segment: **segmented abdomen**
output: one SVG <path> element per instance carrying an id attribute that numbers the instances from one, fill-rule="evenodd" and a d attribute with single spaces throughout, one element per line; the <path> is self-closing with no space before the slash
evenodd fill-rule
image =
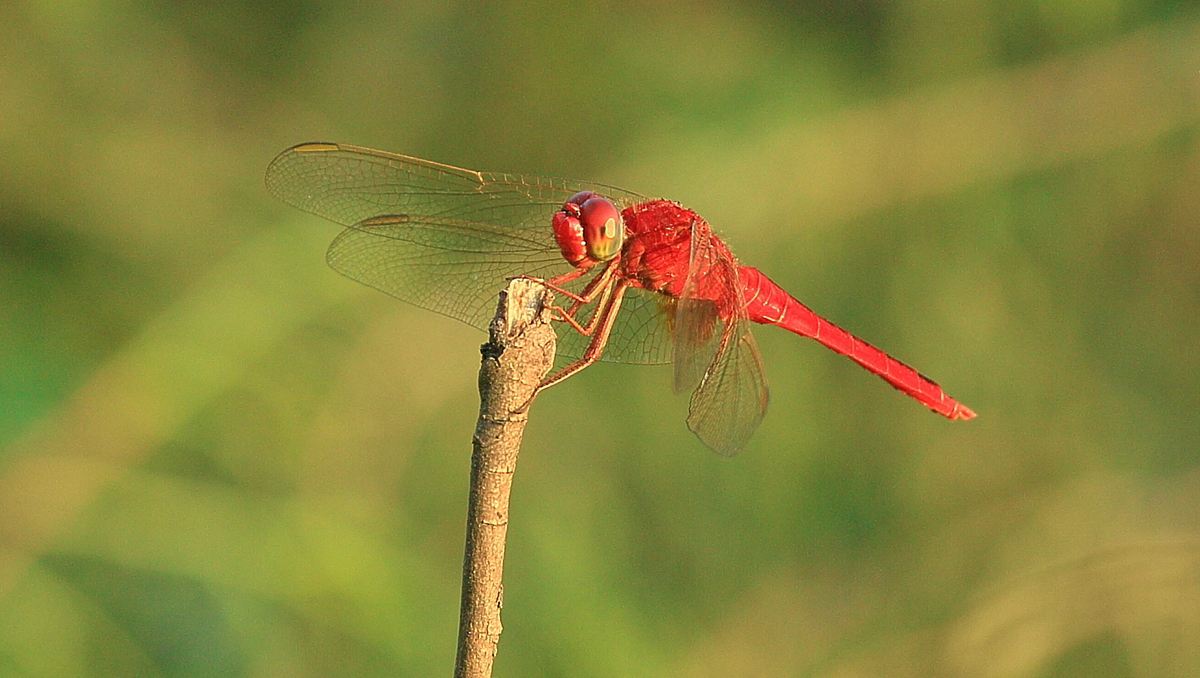
<path id="1" fill-rule="evenodd" d="M 847 356 L 863 367 L 881 377 L 895 388 L 917 400 L 930 409 L 950 419 L 969 419 L 975 416 L 974 412 L 947 395 L 936 383 L 905 364 L 821 317 L 792 297 L 755 268 L 739 267 L 739 276 L 749 319 L 760 324 L 772 324 L 802 336 L 813 338 L 836 352 Z"/>

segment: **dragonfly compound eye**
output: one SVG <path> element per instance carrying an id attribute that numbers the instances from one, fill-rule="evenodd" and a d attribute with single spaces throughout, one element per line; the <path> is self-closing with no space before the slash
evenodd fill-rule
<path id="1" fill-rule="evenodd" d="M 580 219 L 580 204 L 568 201 L 559 211 L 555 213 L 552 220 L 553 234 L 563 256 L 572 266 L 589 266 L 595 263 L 594 259 L 590 262 Z"/>
<path id="2" fill-rule="evenodd" d="M 603 197 L 593 194 L 580 204 L 580 214 L 579 219 L 583 229 L 583 234 L 589 256 L 595 260 L 602 261 L 612 259 L 620 250 L 623 242 L 624 230 L 621 214 L 614 204 Z"/>

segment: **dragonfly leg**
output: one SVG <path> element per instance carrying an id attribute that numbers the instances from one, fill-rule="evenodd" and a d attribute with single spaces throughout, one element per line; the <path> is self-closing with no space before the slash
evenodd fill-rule
<path id="1" fill-rule="evenodd" d="M 559 285 L 577 279 L 591 270 L 591 267 L 578 267 L 567 273 L 547 279 L 545 282 L 555 285 Z"/>
<path id="2" fill-rule="evenodd" d="M 588 283 L 580 293 L 574 293 L 562 287 L 564 283 L 577 279 L 593 269 L 585 268 L 579 268 L 562 275 L 547 279 L 524 275 L 516 276 L 511 279 L 524 279 L 537 283 L 558 294 L 568 297 L 575 302 L 571 309 L 571 314 L 581 306 L 590 303 L 599 294 L 599 290 L 612 278 L 616 271 L 616 259 L 606 262 L 604 269 Z"/>
<path id="3" fill-rule="evenodd" d="M 560 283 L 567 282 L 580 276 L 568 274 L 570 277 L 562 276 L 551 279 L 547 279 L 530 276 L 515 276 L 509 280 L 519 279 L 528 280 L 543 286 L 553 292 L 570 298 L 578 304 L 588 303 L 590 300 L 585 298 L 579 294 L 572 292 L 560 286 Z"/>
<path id="4" fill-rule="evenodd" d="M 621 281 L 611 288 L 612 296 L 606 295 L 589 325 L 593 325 L 590 342 L 581 357 L 539 383 L 530 397 L 515 413 L 521 413 L 527 410 L 538 393 L 570 377 L 594 363 L 600 358 L 613 326 L 624 295 L 630 285 L 627 281 Z"/>
<path id="5" fill-rule="evenodd" d="M 595 311 L 593 312 L 586 325 L 581 325 L 575 317 L 580 305 L 577 301 L 568 309 L 557 306 L 549 307 L 555 315 L 554 319 L 565 322 L 581 335 L 591 337 L 594 333 L 601 316 L 601 312 L 608 302 L 613 286 L 611 282 L 600 293 L 600 300 Z"/>
<path id="6" fill-rule="evenodd" d="M 592 279 L 578 295 L 558 287 L 555 283 L 576 278 L 586 270 L 580 269 L 547 281 L 534 278 L 525 278 L 536 282 L 553 291 L 569 296 L 575 301 L 566 309 L 556 305 L 548 307 L 555 315 L 555 319 L 566 323 L 583 336 L 592 336 L 607 299 L 613 288 L 613 280 L 617 267 L 613 262 L 609 262 L 601 272 Z M 600 300 L 587 325 L 581 325 L 575 317 L 582 306 L 595 300 L 599 296 Z"/>

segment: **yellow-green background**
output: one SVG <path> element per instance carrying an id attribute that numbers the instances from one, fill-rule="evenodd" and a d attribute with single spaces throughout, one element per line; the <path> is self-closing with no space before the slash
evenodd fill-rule
<path id="1" fill-rule="evenodd" d="M 533 409 L 514 489 L 498 676 L 1200 676 L 1200 12 L 1195 3 L 1160 0 L 877 1 L 408 3 L 49 1 L 4 4 L 0 20 L 0 676 L 317 677 L 449 675 L 454 654 L 465 500 L 480 332 L 343 280 L 321 263 L 337 227 L 271 201 L 261 179 L 273 154 L 299 141 L 345 141 L 473 168 L 589 179 L 678 200 L 702 213 L 738 254 L 820 312 L 931 375 L 981 416 L 970 423 L 945 422 L 817 344 L 765 327 L 756 331 L 773 390 L 768 418 L 740 456 L 719 460 L 685 430 L 686 398 L 671 395 L 668 368 L 599 365 L 542 395 Z"/>

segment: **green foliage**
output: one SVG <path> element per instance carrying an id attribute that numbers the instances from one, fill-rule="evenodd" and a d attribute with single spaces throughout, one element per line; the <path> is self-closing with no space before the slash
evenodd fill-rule
<path id="1" fill-rule="evenodd" d="M 766 421 L 739 457 L 718 460 L 685 430 L 686 399 L 670 396 L 670 370 L 600 364 L 542 395 L 533 409 L 514 489 L 498 676 L 1196 676 L 1200 670 L 1200 513 L 1200 137 L 1196 129 L 1200 19 L 1191 2 L 1123 1 L 704 3 L 248 3 L 23 3 L 0 12 L 0 140 L 0 674 L 22 677 L 409 676 L 449 673 L 453 659 L 479 333 L 343 280 L 321 263 L 336 227 L 271 201 L 261 176 L 274 153 L 300 141 L 345 141 L 478 169 L 584 178 L 678 200 L 702 213 L 738 254 L 822 314 L 922 370 L 981 415 L 969 423 L 946 423 L 815 343 L 756 327 L 773 394 Z"/>

